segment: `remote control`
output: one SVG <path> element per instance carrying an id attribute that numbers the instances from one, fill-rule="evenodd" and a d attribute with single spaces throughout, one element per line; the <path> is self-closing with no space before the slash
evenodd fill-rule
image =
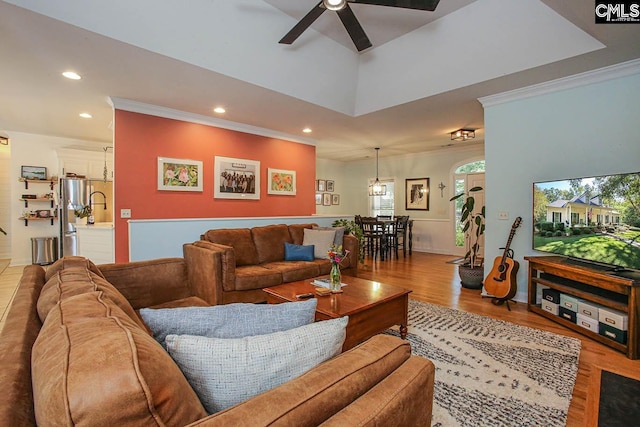
<path id="1" fill-rule="evenodd" d="M 301 299 L 313 297 L 314 294 L 312 293 L 306 293 L 297 295 L 296 296 L 297 299 Z"/>

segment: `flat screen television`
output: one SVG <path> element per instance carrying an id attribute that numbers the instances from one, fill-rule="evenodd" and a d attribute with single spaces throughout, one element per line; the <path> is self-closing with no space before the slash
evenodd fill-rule
<path id="1" fill-rule="evenodd" d="M 569 257 L 567 262 L 584 263 L 591 267 L 635 278 L 640 276 L 640 172 L 587 177 L 533 183 L 533 250 Z"/>

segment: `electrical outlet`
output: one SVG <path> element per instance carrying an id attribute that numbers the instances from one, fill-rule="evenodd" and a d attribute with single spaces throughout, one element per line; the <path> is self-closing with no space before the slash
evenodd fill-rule
<path id="1" fill-rule="evenodd" d="M 123 218 L 131 218 L 131 209 L 121 209 L 120 212 L 120 217 Z"/>
<path id="2" fill-rule="evenodd" d="M 506 211 L 499 211 L 498 214 L 498 219 L 501 220 L 508 220 L 509 218 L 509 213 Z"/>

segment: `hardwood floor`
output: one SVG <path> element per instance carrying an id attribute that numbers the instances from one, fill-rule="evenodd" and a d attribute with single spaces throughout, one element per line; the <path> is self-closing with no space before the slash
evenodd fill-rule
<path id="1" fill-rule="evenodd" d="M 480 290 L 470 290 L 460 286 L 455 265 L 447 264 L 455 256 L 420 253 L 414 252 L 411 256 L 395 258 L 383 261 L 366 258 L 364 267 L 359 270 L 358 276 L 364 278 L 405 287 L 413 290 L 410 298 L 482 315 L 526 326 L 580 339 L 582 343 L 578 373 L 568 414 L 567 426 L 586 426 L 585 411 L 591 373 L 599 367 L 613 367 L 630 371 L 640 372 L 640 360 L 630 360 L 623 354 L 568 329 L 539 315 L 527 311 L 525 303 L 512 304 L 509 312 L 505 306 L 494 306 L 490 299 L 481 297 Z"/>
<path id="2" fill-rule="evenodd" d="M 508 311 L 506 306 L 494 306 L 489 299 L 481 298 L 479 290 L 469 290 L 460 286 L 455 265 L 445 263 L 456 257 L 449 255 L 426 254 L 414 252 L 411 256 L 387 259 L 383 261 L 366 258 L 364 266 L 359 269 L 359 277 L 409 288 L 413 290 L 410 297 L 419 300 L 486 316 L 581 339 L 582 345 L 579 364 L 579 370 L 568 415 L 567 427 L 586 425 L 585 415 L 586 401 L 590 383 L 590 376 L 598 367 L 611 368 L 633 372 L 640 372 L 640 360 L 631 361 L 620 353 L 557 324 L 537 314 L 528 312 L 524 303 L 512 304 L 512 311 Z M 23 267 L 9 267 L 0 273 L 0 312 L 2 316 L 0 327 L 3 327 L 6 310 L 22 272 Z"/>

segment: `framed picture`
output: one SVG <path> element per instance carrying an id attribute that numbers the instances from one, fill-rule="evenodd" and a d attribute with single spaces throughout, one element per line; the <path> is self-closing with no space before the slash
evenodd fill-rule
<path id="1" fill-rule="evenodd" d="M 268 168 L 268 194 L 281 195 L 296 195 L 296 172 L 287 170 Z"/>
<path id="2" fill-rule="evenodd" d="M 49 210 L 36 210 L 35 212 L 35 216 L 38 218 L 50 218 L 51 216 L 51 211 Z"/>
<path id="3" fill-rule="evenodd" d="M 330 206 L 331 204 L 331 194 L 327 193 L 323 193 L 323 203 L 321 203 L 325 206 Z"/>
<path id="4" fill-rule="evenodd" d="M 336 194 L 332 194 L 331 197 L 332 197 L 331 204 L 334 205 L 339 205 L 340 203 L 340 195 Z"/>
<path id="5" fill-rule="evenodd" d="M 316 193 L 315 198 L 316 205 L 322 205 L 323 200 L 322 193 Z"/>
<path id="6" fill-rule="evenodd" d="M 326 191 L 326 181 L 324 180 L 316 180 L 317 184 L 317 189 L 315 190 L 322 192 Z"/>
<path id="7" fill-rule="evenodd" d="M 21 166 L 21 176 L 23 179 L 42 180 L 47 180 L 47 171 L 46 167 L 32 166 Z"/>
<path id="8" fill-rule="evenodd" d="M 260 161 L 215 156 L 214 161 L 214 198 L 227 199 L 237 199 L 260 200 Z"/>
<path id="9" fill-rule="evenodd" d="M 406 210 L 422 210 L 429 211 L 429 178 L 418 178 L 416 179 L 406 179 Z"/>
<path id="10" fill-rule="evenodd" d="M 157 157 L 157 189 L 169 191 L 203 191 L 203 165 L 201 161 L 161 157 Z"/>
<path id="11" fill-rule="evenodd" d="M 327 180 L 326 183 L 326 191 L 331 192 L 335 191 L 334 190 L 334 181 L 332 180 Z"/>

